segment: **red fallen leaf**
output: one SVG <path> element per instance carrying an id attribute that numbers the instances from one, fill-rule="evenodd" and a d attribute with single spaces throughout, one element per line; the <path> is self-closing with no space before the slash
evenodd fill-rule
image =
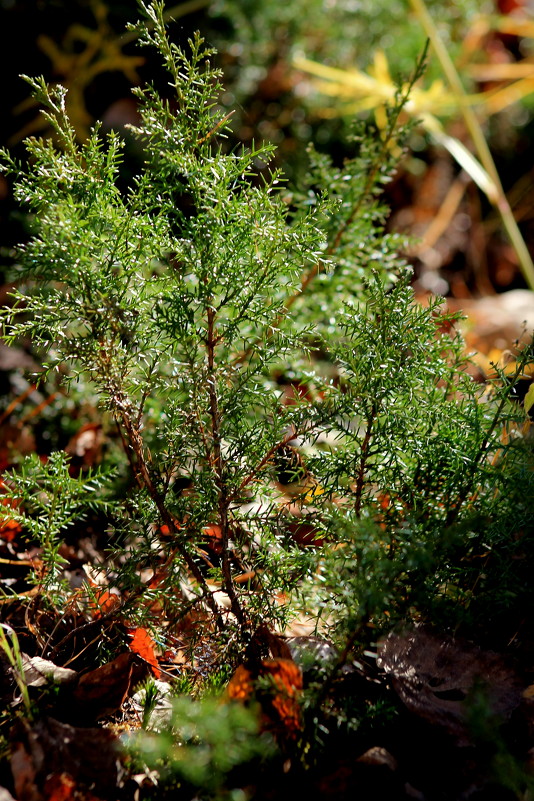
<path id="1" fill-rule="evenodd" d="M 318 536 L 318 528 L 316 524 L 305 519 L 290 519 L 285 523 L 285 527 L 290 534 L 295 543 L 301 546 L 310 546 L 321 547 L 325 541 L 324 537 Z"/>
<path id="2" fill-rule="evenodd" d="M 260 672 L 260 676 L 271 676 L 275 687 L 275 691 L 270 701 L 273 707 L 284 726 L 286 735 L 294 737 L 301 728 L 300 709 L 298 701 L 298 696 L 303 687 L 302 674 L 299 667 L 292 661 L 287 659 L 263 660 Z"/>
<path id="3" fill-rule="evenodd" d="M 524 10 L 525 3 L 524 0 L 498 0 L 497 5 L 499 13 L 506 15 L 510 15 Z"/>
<path id="4" fill-rule="evenodd" d="M 214 553 L 218 555 L 222 554 L 222 531 L 220 525 L 209 525 L 204 528 L 202 533 L 205 535 L 206 539 L 205 546 Z"/>
<path id="5" fill-rule="evenodd" d="M 88 610 L 92 615 L 93 619 L 98 619 L 104 615 L 112 612 L 119 608 L 121 604 L 119 596 L 110 592 L 104 588 L 99 588 L 91 582 L 91 586 L 93 587 L 92 596 L 88 605 Z"/>
<path id="6" fill-rule="evenodd" d="M 20 524 L 16 521 L 10 518 L 5 521 L 0 523 L 0 538 L 7 542 L 12 542 L 17 536 L 21 532 L 22 528 Z"/>
<path id="7" fill-rule="evenodd" d="M 254 682 L 252 672 L 243 665 L 239 665 L 231 678 L 227 688 L 227 694 L 230 699 L 244 702 L 250 699 L 254 693 Z"/>
<path id="8" fill-rule="evenodd" d="M 294 739 L 302 728 L 299 703 L 299 697 L 303 684 L 301 669 L 289 658 L 263 659 L 256 673 L 243 665 L 238 666 L 227 687 L 227 696 L 232 700 L 246 702 L 255 697 L 260 703 L 263 715 L 262 727 L 288 739 Z M 264 678 L 270 678 L 270 686 L 265 684 Z"/>
<path id="9" fill-rule="evenodd" d="M 8 542 L 12 542 L 22 530 L 22 526 L 15 520 L 7 516 L 7 510 L 4 516 L 4 512 L 0 511 L 0 538 Z M 20 501 L 13 498 L 2 498 L 0 501 L 0 506 L 2 506 L 14 509 L 18 508 Z M 0 493 L 5 484 L 0 477 Z"/>
<path id="10" fill-rule="evenodd" d="M 150 665 L 152 671 L 155 677 L 159 678 L 161 674 L 155 651 L 156 645 L 154 640 L 145 628 L 140 627 L 129 630 L 129 635 L 132 639 L 128 646 L 132 652 L 137 654 Z"/>
<path id="11" fill-rule="evenodd" d="M 126 629 L 131 640 L 129 647 L 131 654 L 137 654 L 149 665 L 155 677 L 159 678 L 161 674 L 156 655 L 156 643 L 149 633 L 145 628 L 132 626 L 128 621 L 123 619 Z M 91 597 L 88 604 L 88 609 L 92 614 L 93 619 L 97 619 L 118 609 L 121 604 L 120 598 L 103 587 L 98 586 L 89 576 L 88 581 L 91 588 Z M 149 586 L 157 586 L 164 576 L 159 574 L 154 576 Z"/>
<path id="12" fill-rule="evenodd" d="M 74 797 L 74 793 L 76 788 L 76 784 L 72 777 L 66 771 L 59 774 L 52 774 L 46 781 L 43 790 L 43 794 L 47 801 L 68 801 Z"/>
<path id="13" fill-rule="evenodd" d="M 69 774 L 65 772 L 51 774 L 45 781 L 42 791 L 42 794 L 37 797 L 43 801 L 73 801 L 74 798 L 77 801 L 103 801 L 98 797 L 88 790 L 79 786 Z"/>
<path id="14" fill-rule="evenodd" d="M 69 467 L 69 472 L 73 475 L 77 475 L 83 470 L 100 463 L 102 454 L 102 447 L 104 439 L 103 430 L 101 425 L 97 423 L 88 423 L 81 426 L 80 428 L 71 438 L 65 449 L 66 453 L 71 456 L 71 461 Z"/>

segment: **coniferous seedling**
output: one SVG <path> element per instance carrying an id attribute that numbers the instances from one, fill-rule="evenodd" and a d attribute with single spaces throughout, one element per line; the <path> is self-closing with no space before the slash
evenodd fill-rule
<path id="1" fill-rule="evenodd" d="M 65 113 L 65 91 L 27 78 L 55 133 L 54 140 L 28 139 L 28 165 L 20 165 L 4 152 L 4 170 L 16 176 L 16 196 L 34 214 L 32 238 L 21 249 L 14 306 L 3 313 L 8 341 L 27 335 L 46 361 L 47 374 L 56 369 L 71 387 L 80 378 L 92 383 L 110 427 L 115 426 L 125 460 L 115 468 L 132 479 L 126 490 L 114 497 L 115 475 L 73 479 L 64 460 L 55 455 L 48 469 L 27 468 L 11 478 L 12 494 L 22 502 L 18 515 L 41 542 L 57 605 L 58 545 L 73 516 L 101 502 L 106 483 L 116 551 L 107 565 L 129 619 L 148 620 L 157 600 L 168 615 L 157 636 L 170 637 L 186 615 L 197 615 L 191 648 L 206 671 L 268 649 L 270 632 L 279 632 L 302 610 L 340 650 L 316 703 L 320 705 L 349 655 L 373 644 L 379 633 L 402 621 L 425 620 L 475 633 L 491 609 L 498 638 L 510 636 L 506 617 L 531 597 L 524 566 L 512 567 L 514 554 L 524 551 L 531 518 L 532 477 L 521 431 L 525 415 L 507 397 L 530 355 L 524 352 L 513 377 L 486 392 L 468 376 L 462 341 L 448 327 L 436 301 L 424 307 L 414 303 L 409 270 L 396 253 L 401 240 L 383 230 L 386 212 L 379 197 L 394 168 L 394 143 L 403 140 L 397 119 L 413 84 L 400 89 L 383 132 L 363 128 L 354 139 L 354 157 L 338 168 L 325 156 L 310 150 L 310 171 L 302 186 L 290 190 L 269 166 L 274 149 L 266 144 L 249 151 L 228 145 L 232 119 L 217 106 L 220 75 L 198 35 L 182 50 L 166 36 L 162 3 L 140 4 L 150 24 L 141 26 L 143 42 L 159 50 L 169 77 L 167 97 L 151 86 L 135 89 L 141 120 L 133 130 L 143 149 L 144 167 L 126 189 L 118 187 L 124 144 L 115 132 L 102 137 L 98 128 L 80 145 Z M 140 574 L 147 567 L 158 580 L 149 587 Z M 43 492 L 55 505 L 42 514 Z M 490 554 L 482 568 L 480 549 Z"/>

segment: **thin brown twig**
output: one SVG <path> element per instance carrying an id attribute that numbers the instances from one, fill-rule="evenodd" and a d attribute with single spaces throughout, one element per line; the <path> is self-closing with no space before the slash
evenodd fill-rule
<path id="1" fill-rule="evenodd" d="M 373 405 L 371 412 L 367 420 L 366 428 L 361 448 L 361 456 L 356 478 L 355 495 L 354 509 L 357 516 L 360 516 L 365 479 L 365 475 L 373 426 L 376 415 L 376 407 Z"/>
<path id="2" fill-rule="evenodd" d="M 11 414 L 19 404 L 21 404 L 32 392 L 36 390 L 36 386 L 37 385 L 33 384 L 29 386 L 7 406 L 3 413 L 0 416 L 0 425 L 2 425 L 6 419 L 8 419 Z"/>
<path id="3" fill-rule="evenodd" d="M 34 408 L 29 411 L 22 417 L 17 421 L 17 426 L 20 427 L 28 420 L 40 414 L 41 411 L 53 402 L 59 393 L 60 392 L 55 391 L 48 396 L 42 401 Z"/>
<path id="4" fill-rule="evenodd" d="M 225 116 L 221 118 L 213 128 L 203 137 L 196 141 L 197 147 L 205 142 L 215 134 L 220 127 L 232 117 L 236 110 L 232 110 L 225 115 Z"/>

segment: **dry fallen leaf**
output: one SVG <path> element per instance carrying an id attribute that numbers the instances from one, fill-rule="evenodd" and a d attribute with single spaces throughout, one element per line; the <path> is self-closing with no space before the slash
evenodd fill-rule
<path id="1" fill-rule="evenodd" d="M 254 670 L 243 665 L 238 666 L 228 685 L 227 692 L 228 699 L 244 702 L 250 701 L 254 698 L 259 701 L 262 711 L 262 728 L 271 731 L 276 735 L 288 739 L 294 739 L 301 728 L 299 698 L 303 683 L 301 669 L 290 659 L 277 658 L 262 660 L 258 668 Z"/>
<path id="2" fill-rule="evenodd" d="M 393 686 L 402 701 L 411 712 L 433 724 L 439 726 L 455 737 L 460 744 L 466 745 L 470 742 L 467 721 L 468 705 L 473 692 L 478 686 L 485 692 L 491 713 L 506 719 L 520 703 L 522 689 L 519 679 L 499 654 L 481 649 L 474 645 L 453 639 L 437 637 L 419 628 L 404 634 L 391 633 L 380 646 L 377 663 L 382 670 L 391 677 Z"/>
<path id="3" fill-rule="evenodd" d="M 62 684 L 68 683 L 73 681 L 77 678 L 78 674 L 75 670 L 58 666 L 54 662 L 37 656 L 31 657 L 22 653 L 22 662 L 24 673 L 24 680 L 27 685 L 35 687 L 43 686 L 49 683 Z"/>
<path id="4" fill-rule="evenodd" d="M 75 706 L 75 712 L 83 719 L 97 720 L 117 711 L 136 686 L 146 675 L 146 667 L 138 662 L 134 653 L 126 652 L 121 654 L 112 661 L 82 675 L 71 695 L 72 702 Z"/>
<path id="5" fill-rule="evenodd" d="M 19 719 L 11 731 L 11 767 L 17 801 L 59 801 L 76 798 L 82 801 L 93 801 L 98 798 L 116 798 L 119 781 L 119 751 L 115 734 L 106 729 L 88 728 L 77 728 L 50 718 L 45 718 L 32 725 L 28 721 Z"/>
<path id="6" fill-rule="evenodd" d="M 155 652 L 156 644 L 154 640 L 145 628 L 139 627 L 137 628 L 129 629 L 129 636 L 132 638 L 129 645 L 130 650 L 141 657 L 150 667 L 157 680 L 161 674 Z"/>
<path id="7" fill-rule="evenodd" d="M 65 449 L 66 453 L 70 455 L 71 459 L 69 470 L 72 475 L 76 475 L 82 470 L 93 467 L 101 462 L 102 454 L 102 447 L 104 440 L 104 436 L 102 426 L 97 423 L 88 423 L 81 426 L 80 428 L 71 438 Z"/>

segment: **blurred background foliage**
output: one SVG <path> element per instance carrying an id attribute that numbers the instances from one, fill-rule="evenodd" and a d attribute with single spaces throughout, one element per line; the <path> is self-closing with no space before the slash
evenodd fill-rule
<path id="1" fill-rule="evenodd" d="M 424 50 L 427 34 L 410 0 L 272 0 L 267 4 L 250 0 L 187 0 L 178 4 L 169 3 L 167 13 L 174 40 L 181 45 L 197 28 L 217 50 L 225 87 L 220 103 L 234 112 L 232 145 L 267 139 L 277 145 L 277 161 L 291 182 L 305 169 L 305 150 L 310 141 L 340 164 L 358 148 L 347 134 L 356 117 L 382 129 L 385 105 L 399 83 L 407 80 Z M 26 135 L 48 133 L 20 74 L 39 75 L 67 86 L 69 113 L 82 140 L 96 119 L 102 119 L 104 129 L 116 128 L 128 139 L 127 124 L 138 121 L 135 101 L 130 92 L 132 85 L 156 79 L 156 65 L 135 47 L 135 32 L 124 33 L 126 24 L 139 17 L 135 0 L 107 3 L 102 0 L 0 0 L 0 18 L 3 41 L 3 112 L 0 122 L 0 143 L 9 145 L 22 158 L 22 140 Z M 418 126 L 411 133 L 408 151 L 385 195 L 391 210 L 388 226 L 414 239 L 408 256 L 416 268 L 416 288 L 422 294 L 432 292 L 459 299 L 498 292 L 527 285 L 496 208 L 449 152 L 429 137 L 428 128 Z M 530 188 L 533 176 L 534 18 L 526 0 L 462 0 L 453 4 L 440 0 L 428 0 L 427 8 L 482 126 L 515 218 L 528 247 L 534 243 L 534 218 Z M 439 123 L 449 140 L 468 150 L 474 149 L 461 114 L 461 101 L 450 91 L 440 61 L 429 47 L 426 69 L 411 114 L 418 119 L 430 112 Z M 23 237 L 28 220 L 14 205 L 7 181 L 0 177 L 0 264 L 9 265 L 12 245 Z M 125 181 L 141 155 L 131 142 L 124 170 Z"/>

